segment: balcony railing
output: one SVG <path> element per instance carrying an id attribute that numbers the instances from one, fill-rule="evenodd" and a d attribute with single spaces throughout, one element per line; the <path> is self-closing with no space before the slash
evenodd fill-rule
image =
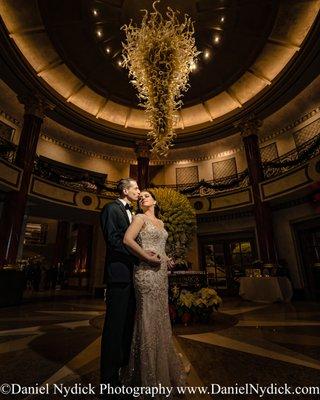
<path id="1" fill-rule="evenodd" d="M 320 153 L 320 133 L 312 138 L 301 145 L 277 158 L 271 161 L 265 162 L 263 163 L 264 179 L 268 179 L 282 174 L 292 169 L 316 156 Z"/>
<path id="2" fill-rule="evenodd" d="M 14 163 L 16 154 L 17 146 L 11 142 L 4 138 L 0 136 L 0 157 L 12 163 Z"/>
<path id="3" fill-rule="evenodd" d="M 57 184 L 68 187 L 76 191 L 82 191 L 100 194 L 104 188 L 105 180 L 105 175 L 98 175 L 92 172 L 72 169 L 53 163 L 48 160 L 45 160 L 37 156 L 35 162 L 34 170 L 34 174 L 40 177 L 50 181 Z"/>
<path id="4" fill-rule="evenodd" d="M 35 161 L 34 174 L 47 180 L 70 188 L 76 191 L 83 191 L 105 196 L 112 197 L 116 196 L 116 188 L 117 182 L 105 180 L 106 175 L 98 174 L 90 171 L 68 168 L 37 156 Z M 156 185 L 151 183 L 149 187 L 171 188 L 189 196 L 215 195 L 215 194 L 249 186 L 248 169 L 240 173 L 213 180 L 195 182 L 191 183 L 167 185 Z M 282 174 L 290 170 L 316 156 L 320 153 L 320 134 L 319 134 L 296 148 L 272 161 L 264 162 L 263 165 L 264 178 L 265 180 Z M 16 154 L 17 146 L 0 136 L 0 157 L 14 164 Z"/>
<path id="5" fill-rule="evenodd" d="M 171 188 L 176 190 L 188 196 L 207 195 L 213 195 L 219 192 L 223 192 L 246 187 L 249 185 L 248 171 L 246 170 L 242 172 L 213 180 L 202 180 L 198 182 L 174 185 L 149 185 L 152 186 L 166 188 Z"/>

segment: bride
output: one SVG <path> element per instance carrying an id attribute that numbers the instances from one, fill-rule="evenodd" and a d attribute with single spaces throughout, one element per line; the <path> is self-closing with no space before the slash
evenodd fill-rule
<path id="1" fill-rule="evenodd" d="M 141 260 L 148 260 L 147 250 L 152 251 L 157 254 L 161 261 L 160 266 L 156 267 L 152 266 L 146 261 L 141 261 L 134 271 L 134 284 L 136 299 L 136 315 L 129 363 L 121 373 L 122 377 L 122 383 L 128 386 L 148 387 L 161 385 L 167 387 L 186 386 L 186 374 L 189 368 L 185 369 L 180 356 L 176 351 L 173 343 L 171 326 L 168 307 L 168 287 L 167 268 L 172 266 L 172 262 L 165 253 L 165 247 L 168 234 L 164 227 L 164 222 L 157 218 L 159 209 L 153 194 L 147 191 L 141 191 L 139 199 L 139 209 L 144 213 L 138 213 L 133 219 L 124 237 L 124 244 Z"/>

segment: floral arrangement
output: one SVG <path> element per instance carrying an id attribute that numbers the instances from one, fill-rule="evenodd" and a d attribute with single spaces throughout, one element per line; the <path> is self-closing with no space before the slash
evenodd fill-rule
<path id="1" fill-rule="evenodd" d="M 204 287 L 197 291 L 194 295 L 193 303 L 195 307 L 201 308 L 205 308 L 218 307 L 222 301 L 222 300 L 214 289 L 209 287 Z"/>
<path id="2" fill-rule="evenodd" d="M 174 259 L 176 264 L 178 264 L 186 262 L 186 256 L 192 244 L 192 238 L 196 231 L 196 219 L 195 212 L 187 197 L 172 189 L 162 188 L 154 188 L 152 189 L 147 189 L 155 195 L 160 209 L 160 213 L 159 218 L 163 220 L 165 228 L 168 232 L 167 246 L 166 251 L 169 257 Z"/>
<path id="3" fill-rule="evenodd" d="M 186 14 L 181 24 L 178 18 L 179 12 L 167 7 L 166 18 L 156 9 L 156 5 L 161 0 L 153 1 L 153 12 L 149 13 L 147 10 L 143 10 L 144 14 L 140 28 L 131 23 L 122 27 L 126 35 L 126 41 L 123 45 L 123 61 L 122 65 L 128 69 L 132 84 L 138 91 L 141 106 L 146 110 L 151 130 L 148 135 L 152 142 L 152 151 L 156 154 L 167 155 L 172 141 L 175 136 L 174 129 L 177 119 L 176 111 L 182 106 L 181 96 L 183 92 L 187 91 L 189 87 L 188 80 L 190 72 L 195 63 L 198 53 L 195 44 L 193 23 Z"/>
<path id="4" fill-rule="evenodd" d="M 202 288 L 195 292 L 184 289 L 180 290 L 176 285 L 171 290 L 169 311 L 171 318 L 174 321 L 178 316 L 185 325 L 193 319 L 207 322 L 208 322 L 213 311 L 218 309 L 219 306 L 222 302 L 222 300 L 213 288 L 207 287 Z"/>

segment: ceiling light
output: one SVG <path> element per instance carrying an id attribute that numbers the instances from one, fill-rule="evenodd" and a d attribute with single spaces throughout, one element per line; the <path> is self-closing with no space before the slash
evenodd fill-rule
<path id="1" fill-rule="evenodd" d="M 98 15 L 98 11 L 95 9 L 93 9 L 93 15 L 96 16 Z"/>
<path id="2" fill-rule="evenodd" d="M 110 54 L 111 50 L 109 47 L 106 47 L 106 53 L 109 54 Z"/>
<path id="3" fill-rule="evenodd" d="M 191 72 L 192 72 L 196 71 L 197 67 L 197 64 L 194 62 L 193 61 L 190 65 L 190 67 L 189 67 Z"/>
<path id="4" fill-rule="evenodd" d="M 120 60 L 119 59 L 117 63 L 119 67 L 122 67 L 122 61 Z"/>
<path id="5" fill-rule="evenodd" d="M 209 50 L 205 50 L 204 53 L 204 59 L 209 59 L 210 57 L 210 51 Z"/>
<path id="6" fill-rule="evenodd" d="M 222 23 L 225 21 L 225 17 L 223 15 L 220 20 L 221 24 Z"/>
<path id="7" fill-rule="evenodd" d="M 220 37 L 217 35 L 215 35 L 214 39 L 214 43 L 216 43 L 216 44 L 220 42 Z"/>
<path id="8" fill-rule="evenodd" d="M 100 30 L 99 29 L 96 33 L 98 37 L 102 37 L 102 31 Z"/>

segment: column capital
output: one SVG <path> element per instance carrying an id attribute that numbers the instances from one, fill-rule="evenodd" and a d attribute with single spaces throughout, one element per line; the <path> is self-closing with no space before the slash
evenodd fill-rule
<path id="1" fill-rule="evenodd" d="M 37 94 L 33 93 L 31 94 L 24 94 L 18 95 L 18 98 L 19 102 L 23 104 L 25 108 L 25 114 L 27 114 L 35 116 L 41 119 L 44 119 L 46 111 L 53 108 L 53 106 Z"/>
<path id="2" fill-rule="evenodd" d="M 257 135 L 259 131 L 259 128 L 262 126 L 263 122 L 262 120 L 258 118 L 253 114 L 249 115 L 249 116 L 234 124 L 234 126 L 240 130 L 240 133 L 242 138 L 247 137 L 253 135 Z"/>
<path id="3" fill-rule="evenodd" d="M 135 143 L 135 152 L 138 158 L 148 158 L 150 159 L 151 154 L 150 147 L 149 143 L 145 140 L 137 140 Z"/>

